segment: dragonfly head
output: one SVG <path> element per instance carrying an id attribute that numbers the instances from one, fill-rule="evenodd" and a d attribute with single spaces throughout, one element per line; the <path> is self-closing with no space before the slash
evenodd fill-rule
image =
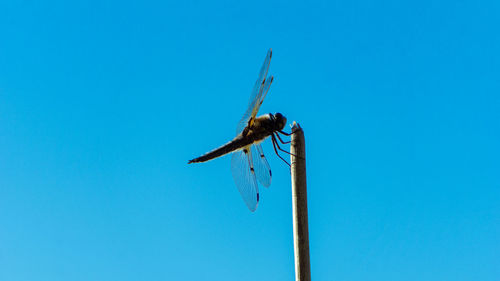
<path id="1" fill-rule="evenodd" d="M 275 118 L 273 118 L 275 122 L 274 125 L 276 130 L 283 130 L 286 124 L 287 120 L 285 116 L 284 116 L 280 113 L 276 113 L 272 116 Z"/>

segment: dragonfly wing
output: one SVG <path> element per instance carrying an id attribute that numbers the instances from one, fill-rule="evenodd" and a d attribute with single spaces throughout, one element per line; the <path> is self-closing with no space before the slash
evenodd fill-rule
<path id="1" fill-rule="evenodd" d="M 260 144 L 255 144 L 251 151 L 253 155 L 252 155 L 254 166 L 255 173 L 258 180 L 263 186 L 268 187 L 270 186 L 271 182 L 272 175 L 270 167 L 264 155 L 263 150 Z"/>
<path id="2" fill-rule="evenodd" d="M 245 203 L 251 212 L 256 210 L 259 199 L 259 195 L 256 177 L 255 172 L 253 167 L 252 156 L 251 148 L 249 146 L 236 152 L 232 153 L 231 165 L 231 169 L 234 181 Z"/>
<path id="3" fill-rule="evenodd" d="M 249 103 L 246 111 L 239 123 L 237 129 L 237 134 L 241 133 L 241 131 L 250 123 L 251 124 L 257 113 L 261 103 L 262 103 L 262 96 L 264 92 L 263 89 L 265 88 L 266 78 L 268 71 L 272 54 L 272 49 L 269 49 L 268 53 L 260 70 L 259 75 L 252 90 L 250 97 Z"/>
<path id="4" fill-rule="evenodd" d="M 264 99 L 268 92 L 272 82 L 273 82 L 273 76 L 270 76 L 262 82 L 262 87 L 253 107 L 252 108 L 248 107 L 247 111 L 243 117 L 238 124 L 237 130 L 237 134 L 241 133 L 246 126 L 251 126 L 264 100 Z"/>

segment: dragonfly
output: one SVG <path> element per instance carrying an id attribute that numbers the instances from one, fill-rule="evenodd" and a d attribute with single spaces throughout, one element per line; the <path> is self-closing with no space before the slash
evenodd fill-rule
<path id="1" fill-rule="evenodd" d="M 253 213 L 256 209 L 259 201 L 259 193 L 257 181 L 265 187 L 269 187 L 271 183 L 272 173 L 268 162 L 265 157 L 260 143 L 270 136 L 271 138 L 274 150 L 278 157 L 290 166 L 290 165 L 278 152 L 278 150 L 290 154 L 290 153 L 279 146 L 278 140 L 283 144 L 291 143 L 288 141 L 283 141 L 279 134 L 290 136 L 291 134 L 283 131 L 287 121 L 286 117 L 279 113 L 269 113 L 257 117 L 257 114 L 266 96 L 273 81 L 273 75 L 267 76 L 272 55 L 272 49 L 269 49 L 251 93 L 249 103 L 246 111 L 237 126 L 236 137 L 229 142 L 201 156 L 188 161 L 188 164 L 193 163 L 205 162 L 222 156 L 227 154 L 232 153 L 231 162 L 231 169 L 233 178 L 241 196 L 249 210 Z"/>

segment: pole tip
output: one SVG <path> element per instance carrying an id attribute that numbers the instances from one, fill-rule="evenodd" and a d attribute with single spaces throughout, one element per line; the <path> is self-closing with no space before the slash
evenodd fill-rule
<path id="1" fill-rule="evenodd" d="M 294 120 L 291 126 L 291 129 L 292 133 L 293 133 L 299 130 L 302 130 L 301 126 L 295 121 Z"/>

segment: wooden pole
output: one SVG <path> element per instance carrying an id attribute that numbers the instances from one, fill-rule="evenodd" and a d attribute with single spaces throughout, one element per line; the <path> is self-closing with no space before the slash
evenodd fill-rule
<path id="1" fill-rule="evenodd" d="M 291 147 L 291 168 L 292 190 L 293 222 L 294 253 L 295 257 L 295 281 L 311 281 L 310 270 L 309 243 L 308 228 L 307 193 L 305 155 L 305 142 L 303 130 L 295 121 L 292 128 Z"/>

